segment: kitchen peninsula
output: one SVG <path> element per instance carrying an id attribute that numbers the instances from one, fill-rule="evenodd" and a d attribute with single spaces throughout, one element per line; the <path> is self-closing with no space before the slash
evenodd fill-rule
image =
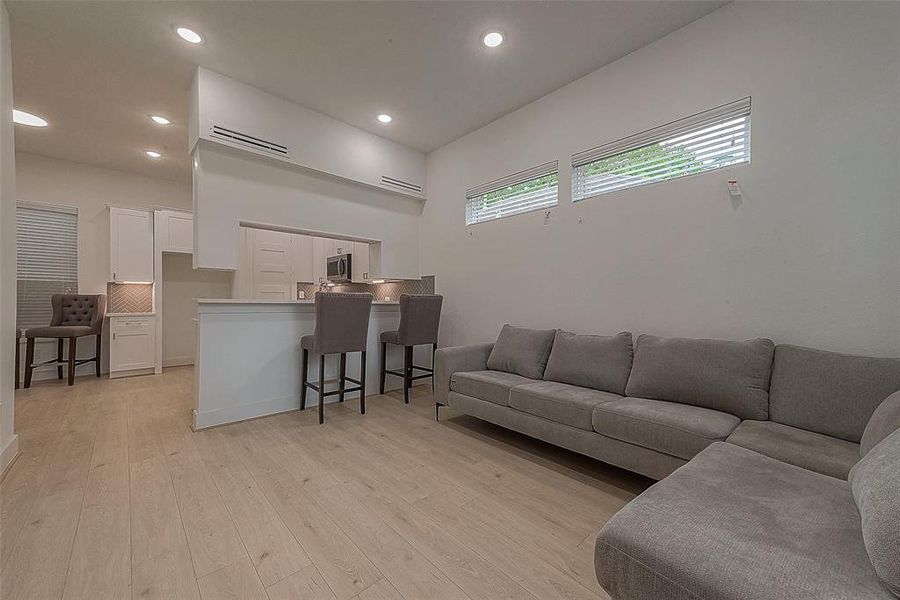
<path id="1" fill-rule="evenodd" d="M 193 422 L 195 430 L 298 409 L 300 394 L 300 336 L 315 333 L 315 305 L 313 300 L 198 299 Z M 367 347 L 367 395 L 378 394 L 379 336 L 382 331 L 395 330 L 399 324 L 399 303 L 395 301 L 376 301 L 372 305 Z M 326 381 L 336 377 L 339 356 L 335 355 L 326 358 Z M 388 368 L 396 368 L 403 362 L 399 348 L 392 348 L 388 354 Z M 348 374 L 355 377 L 359 368 L 359 354 L 352 354 L 347 357 Z M 417 364 L 431 364 L 428 349 L 420 349 L 422 356 L 416 356 Z M 307 397 L 307 408 L 318 402 L 315 393 Z M 311 381 L 317 381 L 317 369 L 310 369 Z M 391 382 L 393 389 L 400 385 L 396 382 Z"/>

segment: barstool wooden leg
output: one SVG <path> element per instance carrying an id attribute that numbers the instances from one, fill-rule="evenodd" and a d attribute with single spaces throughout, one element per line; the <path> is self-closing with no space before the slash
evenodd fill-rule
<path id="1" fill-rule="evenodd" d="M 381 351 L 380 358 L 380 376 L 379 393 L 383 395 L 385 392 L 386 362 L 386 351 L 387 345 L 385 342 L 381 342 L 380 347 Z"/>
<path id="2" fill-rule="evenodd" d="M 345 398 L 345 393 L 346 361 L 346 353 L 340 353 L 339 380 L 339 393 L 338 395 L 339 403 L 343 403 Z"/>
<path id="3" fill-rule="evenodd" d="M 409 394 L 412 382 L 411 378 L 412 376 L 413 348 L 412 346 L 405 346 L 404 349 L 405 362 L 404 369 L 404 402 L 409 405 Z"/>
<path id="4" fill-rule="evenodd" d="M 24 388 L 30 388 L 32 379 L 33 366 L 34 360 L 34 345 L 35 341 L 34 338 L 27 338 L 26 347 L 26 359 L 24 383 Z"/>
<path id="5" fill-rule="evenodd" d="M 302 350 L 301 367 L 301 387 L 300 406 L 300 410 L 305 410 L 307 392 L 308 370 L 308 364 L 309 354 L 308 350 L 304 349 Z"/>
<path id="6" fill-rule="evenodd" d="M 435 375 L 434 374 L 435 360 L 434 360 L 437 348 L 437 344 L 436 342 L 432 344 L 432 361 L 431 365 L 432 371 L 431 375 L 432 385 L 432 390 L 434 387 L 434 379 Z"/>
<path id="7" fill-rule="evenodd" d="M 75 368 L 77 345 L 77 338 L 72 337 L 68 339 L 69 350 L 68 363 L 68 385 L 70 386 L 74 385 Z"/>
<path id="8" fill-rule="evenodd" d="M 63 349 L 64 339 L 59 337 L 57 347 L 57 363 L 58 361 L 57 369 L 58 379 L 61 380 L 63 379 L 63 368 L 62 364 L 63 360 Z"/>
<path id="9" fill-rule="evenodd" d="M 318 421 L 320 425 L 324 423 L 324 397 L 325 379 L 325 356 L 323 353 L 319 358 L 319 377 L 318 386 L 319 388 L 318 393 Z"/>
<path id="10" fill-rule="evenodd" d="M 366 351 L 361 351 L 360 364 L 361 373 L 360 378 L 361 386 L 359 401 L 360 399 L 360 414 L 365 414 L 366 381 L 366 359 L 367 355 Z"/>
<path id="11" fill-rule="evenodd" d="M 101 366 L 102 344 L 102 334 L 97 334 L 96 339 L 95 366 L 96 377 L 101 377 Z"/>

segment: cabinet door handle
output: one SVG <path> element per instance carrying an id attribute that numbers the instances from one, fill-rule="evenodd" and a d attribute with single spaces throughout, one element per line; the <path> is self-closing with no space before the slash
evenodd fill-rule
<path id="1" fill-rule="evenodd" d="M 116 338 L 116 334 L 114 331 L 113 334 L 112 339 L 115 340 Z"/>

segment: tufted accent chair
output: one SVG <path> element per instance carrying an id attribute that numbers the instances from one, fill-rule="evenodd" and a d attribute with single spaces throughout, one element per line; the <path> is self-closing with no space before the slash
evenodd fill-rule
<path id="1" fill-rule="evenodd" d="M 25 388 L 30 387 L 33 369 L 40 366 L 56 365 L 59 380 L 63 377 L 63 364 L 68 366 L 68 384 L 73 386 L 75 366 L 94 361 L 96 376 L 100 377 L 100 361 L 103 324 L 106 312 L 106 295 L 54 294 L 51 299 L 52 313 L 50 326 L 26 329 L 25 336 L 27 340 L 26 349 Z M 39 338 L 57 339 L 57 359 L 34 364 L 34 341 Z M 76 344 L 77 338 L 89 335 L 96 335 L 96 352 L 93 358 L 76 360 Z M 68 339 L 68 360 L 63 360 L 64 342 Z"/>

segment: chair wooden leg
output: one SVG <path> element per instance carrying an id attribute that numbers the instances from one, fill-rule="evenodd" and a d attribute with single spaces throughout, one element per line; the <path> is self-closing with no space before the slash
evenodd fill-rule
<path id="1" fill-rule="evenodd" d="M 385 392 L 386 362 L 386 351 L 387 345 L 385 342 L 381 342 L 380 347 L 381 352 L 380 357 L 380 376 L 379 393 L 383 395 Z"/>
<path id="2" fill-rule="evenodd" d="M 325 379 L 325 356 L 323 353 L 319 358 L 319 375 L 318 388 L 319 386 L 318 395 L 318 420 L 319 424 L 323 424 L 324 420 L 324 403 L 325 395 L 324 397 Z"/>
<path id="3" fill-rule="evenodd" d="M 26 344 L 26 360 L 24 382 L 24 388 L 30 388 L 32 380 L 32 376 L 34 359 L 34 345 L 35 341 L 34 338 L 28 338 Z"/>
<path id="4" fill-rule="evenodd" d="M 77 349 L 77 338 L 72 337 L 68 339 L 69 350 L 68 355 L 68 386 L 74 386 L 76 353 Z"/>
<path id="5" fill-rule="evenodd" d="M 300 410 L 305 410 L 307 392 L 308 370 L 309 352 L 305 349 L 302 350 L 301 367 L 301 387 L 300 406 Z"/>
<path id="6" fill-rule="evenodd" d="M 367 355 L 366 351 L 362 351 L 360 359 L 360 387 L 361 387 L 359 399 L 360 405 L 360 414 L 365 414 L 366 383 L 366 361 Z"/>
<path id="7" fill-rule="evenodd" d="M 58 363 L 57 368 L 58 379 L 61 380 L 63 379 L 63 368 L 62 364 L 63 360 L 63 351 L 64 339 L 59 337 L 57 347 L 57 359 Z"/>
<path id="8" fill-rule="evenodd" d="M 403 384 L 404 390 L 404 402 L 409 405 L 409 395 L 412 382 L 411 378 L 412 374 L 413 348 L 412 346 L 405 346 L 404 349 L 404 380 Z"/>
<path id="9" fill-rule="evenodd" d="M 346 353 L 340 353 L 339 380 L 339 393 L 338 395 L 339 403 L 343 403 L 345 398 L 345 394 L 346 362 Z"/>
<path id="10" fill-rule="evenodd" d="M 102 334 L 96 334 L 96 349 L 94 361 L 95 361 L 95 369 L 96 377 L 101 377 L 101 366 L 102 344 Z"/>
<path id="11" fill-rule="evenodd" d="M 20 371 L 21 367 L 20 356 L 20 338 L 21 334 L 20 330 L 17 330 L 15 352 L 15 368 L 14 385 L 14 389 L 19 389 L 20 385 Z"/>

